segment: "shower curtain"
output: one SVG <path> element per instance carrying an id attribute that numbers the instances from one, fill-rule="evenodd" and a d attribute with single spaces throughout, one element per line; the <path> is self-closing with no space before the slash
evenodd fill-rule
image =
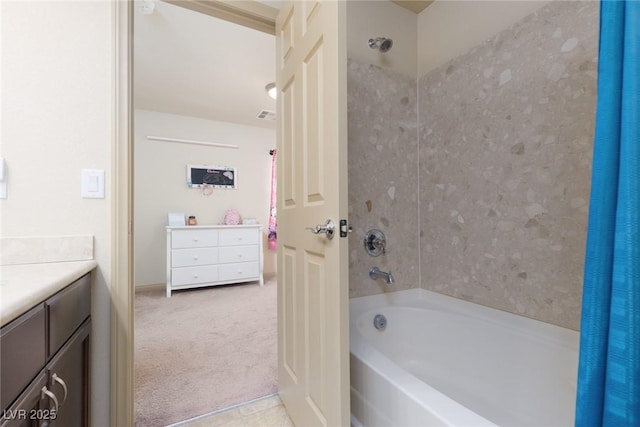
<path id="1" fill-rule="evenodd" d="M 277 174 L 276 167 L 277 153 L 275 149 L 271 151 L 272 156 L 271 187 L 271 191 L 270 210 L 268 228 L 268 248 L 273 251 L 277 251 L 277 228 L 276 205 Z"/>
<path id="2" fill-rule="evenodd" d="M 576 414 L 576 426 L 640 426 L 640 155 L 640 1 L 602 0 L 600 7 L 600 41 L 597 107 L 593 159 L 592 183 L 585 264 Z"/>

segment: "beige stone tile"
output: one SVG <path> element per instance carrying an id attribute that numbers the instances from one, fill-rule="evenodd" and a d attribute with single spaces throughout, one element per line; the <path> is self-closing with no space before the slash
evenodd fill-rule
<path id="1" fill-rule="evenodd" d="M 464 54 L 419 78 L 419 123 L 421 281 L 424 288 L 575 330 L 579 325 L 595 107 L 598 45 L 598 2 L 552 2 Z"/>
<path id="2" fill-rule="evenodd" d="M 190 423 L 186 424 L 186 426 L 191 427 L 228 427 L 233 425 L 233 423 L 237 422 L 242 420 L 242 416 L 239 411 L 237 407 L 211 416 L 194 421 Z"/>
<path id="3" fill-rule="evenodd" d="M 244 416 L 252 414 L 277 406 L 282 405 L 281 399 L 277 396 L 273 396 L 268 398 L 262 399 L 252 403 L 238 407 L 240 415 Z"/>
<path id="4" fill-rule="evenodd" d="M 247 416 L 242 419 L 246 427 L 280 427 L 286 425 L 290 425 L 286 422 L 290 422 L 288 414 L 282 405 L 279 405 Z"/>
<path id="5" fill-rule="evenodd" d="M 384 68 L 348 60 L 348 139 L 349 219 L 354 231 L 349 235 L 349 297 L 356 297 L 419 287 L 418 185 L 417 102 L 417 88 L 416 79 Z M 365 251 L 363 240 L 369 229 L 379 229 L 385 233 L 387 243 L 386 254 L 373 258 Z M 367 275 L 372 266 L 392 272 L 395 278 L 395 285 L 389 286 L 382 280 L 373 281 Z"/>
<path id="6" fill-rule="evenodd" d="M 273 396 L 214 415 L 186 424 L 189 427 L 294 427 L 279 397 Z"/>

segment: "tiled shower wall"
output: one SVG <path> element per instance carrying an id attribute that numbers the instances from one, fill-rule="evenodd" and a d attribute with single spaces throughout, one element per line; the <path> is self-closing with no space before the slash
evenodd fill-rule
<path id="1" fill-rule="evenodd" d="M 596 89 L 598 18 L 598 2 L 557 2 L 546 6 L 462 56 L 417 79 L 352 60 L 348 63 L 349 199 L 350 220 L 354 230 L 350 238 L 350 297 L 421 287 L 570 328 L 578 329 L 588 203 Z M 362 238 L 369 228 L 383 229 L 388 239 L 388 254 L 375 258 L 365 255 Z M 393 273 L 397 283 L 391 287 L 368 279 L 367 272 L 372 265 Z"/>
<path id="2" fill-rule="evenodd" d="M 348 60 L 348 106 L 349 216 L 353 231 L 350 236 L 350 256 L 349 261 L 350 297 L 354 297 L 419 287 L 418 228 L 418 183 L 416 79 L 371 65 Z M 371 258 L 364 250 L 363 240 L 366 231 L 373 228 L 382 230 L 387 236 L 387 254 Z M 374 266 L 393 273 L 396 282 L 391 288 L 381 280 L 373 281 L 368 276 L 368 270 Z"/>
<path id="3" fill-rule="evenodd" d="M 596 90 L 598 27 L 598 2 L 571 2 L 557 1 L 550 4 L 470 51 L 419 79 L 419 115 L 421 284 L 424 288 L 578 330 L 589 193 Z"/>

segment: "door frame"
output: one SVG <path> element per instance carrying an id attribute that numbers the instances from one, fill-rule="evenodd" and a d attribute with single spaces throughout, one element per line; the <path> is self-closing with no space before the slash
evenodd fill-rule
<path id="1" fill-rule="evenodd" d="M 110 208 L 111 248 L 110 291 L 111 295 L 110 352 L 110 426 L 134 426 L 134 335 L 133 222 L 133 139 L 133 21 L 135 4 L 131 1 L 115 1 L 111 3 L 113 48 L 112 65 L 112 84 L 113 98 L 111 118 L 113 124 L 111 138 L 111 178 L 110 182 L 112 202 Z M 179 0 L 171 3 L 251 28 L 275 35 L 276 10 L 255 1 L 207 0 Z"/>

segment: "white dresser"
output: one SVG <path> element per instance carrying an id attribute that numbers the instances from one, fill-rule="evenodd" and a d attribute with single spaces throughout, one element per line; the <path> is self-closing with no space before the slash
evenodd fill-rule
<path id="1" fill-rule="evenodd" d="M 166 289 L 167 297 L 171 296 L 172 290 L 237 283 L 241 282 L 258 281 L 261 287 L 264 283 L 263 276 L 263 254 L 261 225 L 240 225 L 234 226 L 220 225 L 206 226 L 166 226 L 167 238 L 167 280 Z"/>

